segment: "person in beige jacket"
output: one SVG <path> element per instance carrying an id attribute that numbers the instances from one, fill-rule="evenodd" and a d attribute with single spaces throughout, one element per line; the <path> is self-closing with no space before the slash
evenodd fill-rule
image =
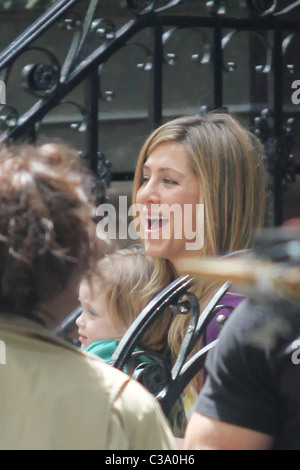
<path id="1" fill-rule="evenodd" d="M 105 251 L 104 242 L 97 239 L 94 217 L 94 207 L 88 187 L 90 176 L 83 168 L 76 151 L 61 144 L 45 144 L 40 146 L 1 147 L 0 152 L 0 333 L 1 348 L 0 369 L 1 384 L 0 391 L 0 449 L 51 449 L 162 450 L 175 449 L 174 440 L 158 404 L 149 392 L 127 375 L 103 362 L 99 358 L 89 356 L 70 344 L 56 337 L 51 331 L 78 305 L 78 284 L 82 275 L 93 270 L 93 264 Z"/>

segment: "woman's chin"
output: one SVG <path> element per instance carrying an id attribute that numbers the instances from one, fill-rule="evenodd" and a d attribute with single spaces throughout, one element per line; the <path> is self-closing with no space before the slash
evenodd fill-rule
<path id="1" fill-rule="evenodd" d="M 144 246 L 146 253 L 155 258 L 159 258 L 168 260 L 173 263 L 173 260 L 184 257 L 184 250 L 178 248 L 180 247 L 175 247 L 173 243 L 169 240 L 155 240 L 148 238 L 143 241 Z"/>
<path id="2" fill-rule="evenodd" d="M 164 242 L 164 240 L 155 240 L 148 238 L 143 241 L 145 250 L 150 256 L 160 258 L 168 259 L 169 251 L 170 251 Z"/>

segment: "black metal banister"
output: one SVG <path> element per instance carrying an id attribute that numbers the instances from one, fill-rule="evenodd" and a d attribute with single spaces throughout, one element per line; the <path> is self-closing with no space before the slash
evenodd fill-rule
<path id="1" fill-rule="evenodd" d="M 25 113 L 19 119 L 18 126 L 8 129 L 0 135 L 0 142 L 8 140 L 12 138 L 17 140 L 24 132 L 24 130 L 42 119 L 46 113 L 57 104 L 93 71 L 94 67 L 103 63 L 137 33 L 144 28 L 155 25 L 158 16 L 152 12 L 129 21 L 116 32 L 113 41 L 106 42 L 93 51 L 89 56 L 74 69 L 63 83 L 60 83 L 59 90 L 51 95 L 38 101 Z M 0 69 L 3 68 L 3 64 L 7 63 L 17 56 L 25 46 L 20 42 L 22 37 L 25 42 L 30 31 L 35 34 L 34 38 L 30 37 L 28 41 L 32 41 L 64 13 L 71 6 L 79 0 L 62 0 L 56 6 L 56 4 L 34 23 L 35 27 L 28 28 L 13 44 L 21 44 L 13 54 L 5 58 L 11 46 L 0 55 Z M 257 19 L 249 18 L 223 18 L 218 18 L 218 24 L 220 28 L 270 29 L 274 28 L 274 17 L 265 17 Z M 210 27 L 215 27 L 215 18 L 209 17 L 179 16 L 160 16 L 160 24 L 163 26 L 172 26 L 183 27 L 187 26 Z M 275 22 L 280 24 L 283 28 L 295 30 L 299 27 L 296 21 L 280 19 L 276 18 Z M 49 18 L 53 14 L 54 6 L 56 15 L 54 20 Z M 221 97 L 217 95 L 218 101 Z M 219 107 L 223 104 L 219 102 Z"/>
<path id="2" fill-rule="evenodd" d="M 36 39 L 46 30 L 62 16 L 66 13 L 67 10 L 80 1 L 81 0 L 61 0 L 57 2 L 42 15 L 14 41 L 5 49 L 4 49 L 0 55 L 0 70 L 18 57 L 18 55 Z"/>
<path id="3" fill-rule="evenodd" d="M 25 130 L 43 118 L 47 112 L 56 105 L 87 77 L 92 73 L 95 68 L 103 63 L 113 54 L 125 44 L 123 43 L 132 38 L 138 32 L 144 28 L 151 25 L 153 21 L 153 15 L 150 14 L 130 21 L 124 25 L 115 33 L 114 40 L 103 44 L 96 49 L 82 62 L 74 69 L 64 81 L 60 83 L 55 93 L 52 94 L 39 100 L 25 113 L 19 119 L 18 126 L 8 129 L 0 135 L 0 143 L 10 139 L 17 139 L 24 134 Z"/>

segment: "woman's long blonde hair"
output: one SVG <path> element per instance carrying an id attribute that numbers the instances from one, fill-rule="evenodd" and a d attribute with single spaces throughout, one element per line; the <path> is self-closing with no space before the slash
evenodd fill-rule
<path id="1" fill-rule="evenodd" d="M 137 162 L 133 186 L 132 204 L 136 204 L 136 195 L 141 185 L 143 165 L 152 151 L 162 142 L 173 141 L 180 142 L 185 148 L 189 156 L 191 168 L 197 177 L 199 182 L 200 203 L 204 204 L 204 243 L 202 251 L 203 256 L 208 255 L 213 256 L 250 248 L 253 231 L 262 227 L 264 222 L 265 206 L 265 189 L 263 155 L 262 146 L 257 138 L 243 126 L 239 122 L 234 116 L 222 112 L 211 112 L 200 116 L 188 116 L 179 118 L 166 123 L 153 132 L 144 143 Z M 150 284 L 150 290 L 164 287 L 178 275 L 174 267 L 167 259 L 154 259 L 155 267 Z M 189 318 L 185 315 L 177 315 L 174 319 L 170 328 L 168 341 L 173 357 L 176 358 L 187 328 Z M 200 311 L 204 308 L 216 289 L 216 285 L 206 283 L 198 281 L 195 289 L 200 302 Z"/>

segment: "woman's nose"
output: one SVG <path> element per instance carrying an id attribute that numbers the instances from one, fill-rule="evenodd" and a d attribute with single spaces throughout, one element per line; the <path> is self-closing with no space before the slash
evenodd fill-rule
<path id="1" fill-rule="evenodd" d="M 137 197 L 137 202 L 139 202 L 145 204 L 150 203 L 154 204 L 158 204 L 160 201 L 160 197 L 159 190 L 158 186 L 156 182 L 150 179 L 139 189 Z"/>

